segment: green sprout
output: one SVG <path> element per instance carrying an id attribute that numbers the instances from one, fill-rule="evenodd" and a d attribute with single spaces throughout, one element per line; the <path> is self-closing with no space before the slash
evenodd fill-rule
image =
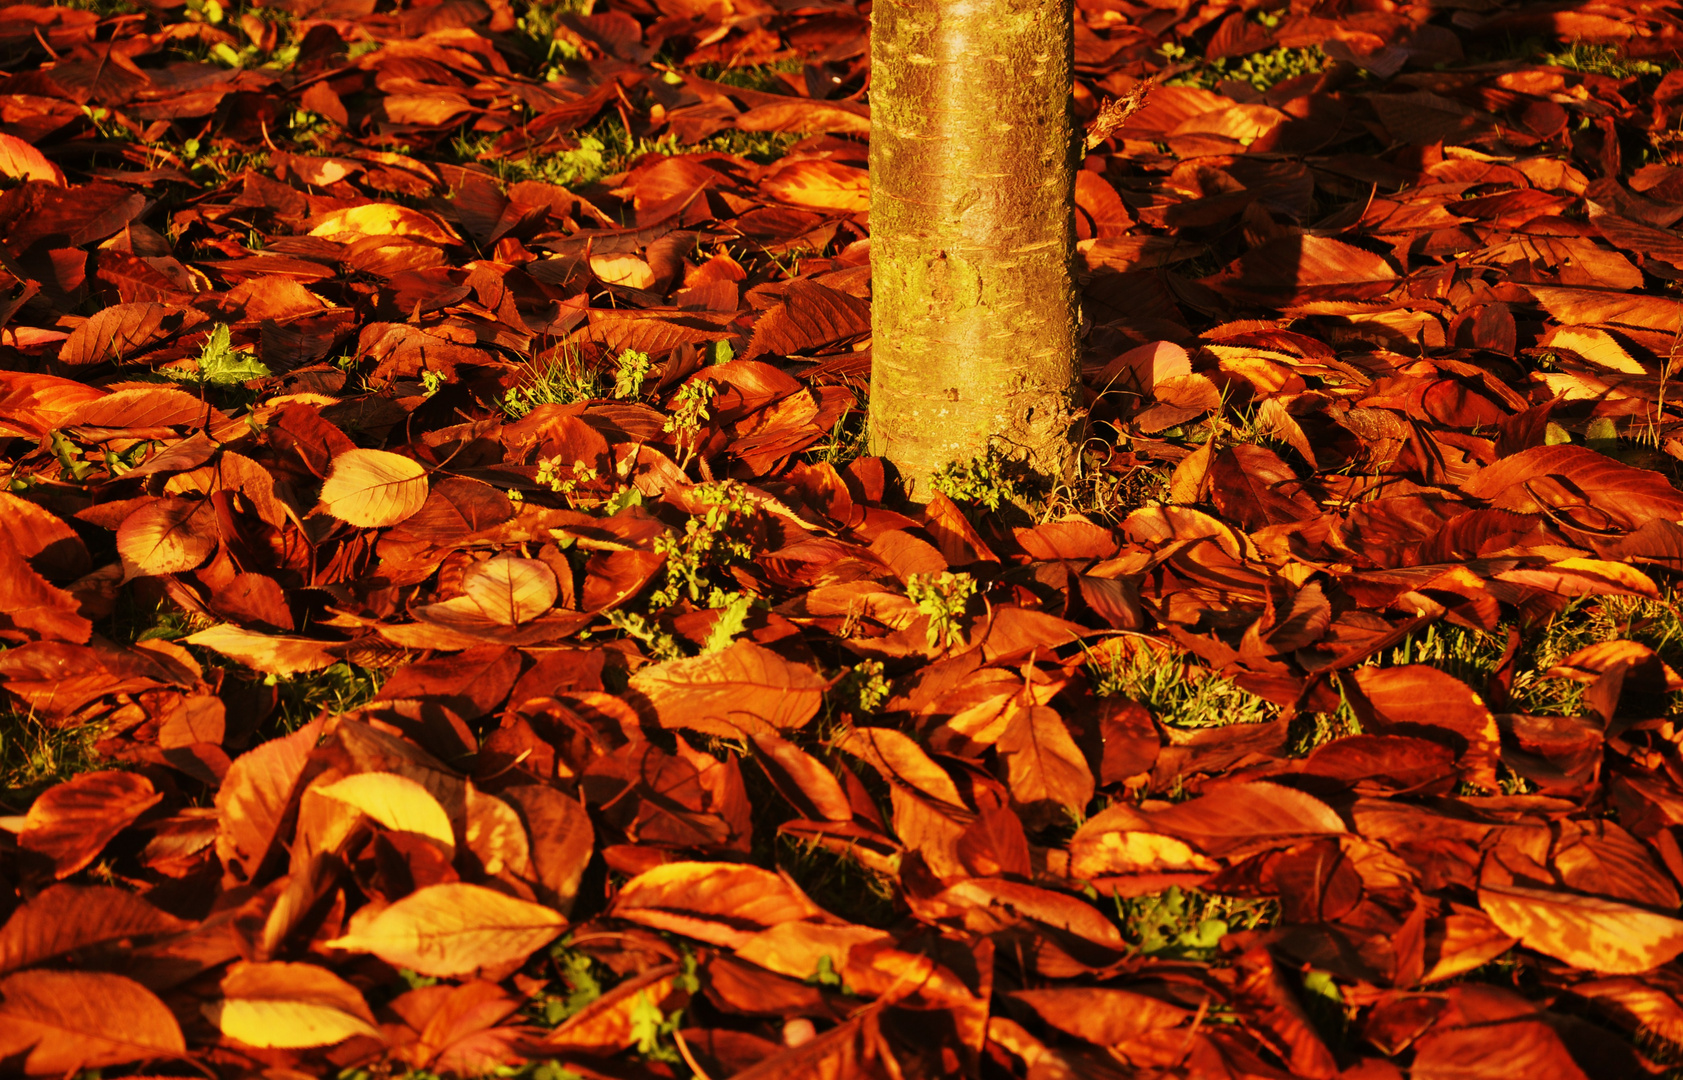
<path id="1" fill-rule="evenodd" d="M 928 619 L 927 639 L 930 650 L 948 648 L 961 639 L 960 623 L 970 599 L 977 591 L 978 584 L 969 574 L 944 571 L 939 574 L 913 574 L 907 580 L 907 596 Z"/>

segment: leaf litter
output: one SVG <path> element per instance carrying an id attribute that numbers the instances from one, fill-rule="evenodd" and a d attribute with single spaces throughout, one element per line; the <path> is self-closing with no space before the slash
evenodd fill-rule
<path id="1" fill-rule="evenodd" d="M 922 508 L 859 439 L 870 366 L 868 8 L 854 5 L 291 2 L 238 8 L 188 4 L 5 8 L 0 123 L 0 583 L 7 814 L 0 822 L 0 1057 L 22 1074 L 583 1076 L 1466 1077 L 1664 1075 L 1683 1058 L 1683 783 L 1678 726 L 1683 427 L 1669 382 L 1683 329 L 1680 14 L 1672 4 L 1077 5 L 1075 46 L 1086 153 L 1076 189 L 1089 434 L 1080 474 L 1056 492 L 1026 491 L 997 455 L 956 465 Z"/>

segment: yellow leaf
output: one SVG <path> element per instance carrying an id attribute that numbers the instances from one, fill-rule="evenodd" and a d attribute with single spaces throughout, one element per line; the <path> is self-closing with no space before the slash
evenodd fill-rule
<path id="1" fill-rule="evenodd" d="M 401 523 L 420 509 L 429 492 L 425 470 L 418 462 L 391 452 L 367 449 L 353 449 L 337 455 L 321 492 L 322 507 L 333 516 L 358 527 L 384 527 Z"/>
<path id="2" fill-rule="evenodd" d="M 267 674 L 286 675 L 324 669 L 338 662 L 338 657 L 327 651 L 328 643 L 304 637 L 262 634 L 230 624 L 222 624 L 196 633 L 185 639 L 187 643 L 212 649 L 253 669 Z"/>
<path id="3" fill-rule="evenodd" d="M 351 241 L 364 236 L 406 236 L 442 244 L 460 244 L 458 237 L 435 219 L 418 211 L 387 203 L 369 203 L 333 212 L 319 222 L 309 235 Z"/>
<path id="4" fill-rule="evenodd" d="M 1614 337 L 1605 330 L 1592 327 L 1558 327 L 1553 330 L 1539 343 L 1540 347 L 1559 349 L 1574 353 L 1599 368 L 1627 374 L 1642 375 L 1646 373 L 1643 365 L 1634 359 Z"/>
<path id="5" fill-rule="evenodd" d="M 760 187 L 763 192 L 782 202 L 817 209 L 836 210 L 851 213 L 868 211 L 870 203 L 869 175 L 866 170 L 823 159 L 803 159 L 776 169 L 762 181 Z"/>
<path id="6" fill-rule="evenodd" d="M 1484 887 L 1478 893 L 1480 907 L 1503 932 L 1520 939 L 1523 945 L 1582 969 L 1609 974 L 1634 974 L 1651 970 L 1683 953 L 1683 921 L 1603 898 L 1517 887 L 1502 888 Z"/>
<path id="7" fill-rule="evenodd" d="M 154 576 L 190 570 L 200 565 L 215 549 L 217 542 L 214 516 L 206 502 L 176 498 L 164 498 L 144 504 L 124 519 L 117 532 L 116 541 L 125 581 L 144 576 Z"/>
<path id="8" fill-rule="evenodd" d="M 332 948 L 371 953 L 390 964 L 434 976 L 456 976 L 522 959 L 560 935 L 568 920 L 554 910 L 475 885 L 457 882 L 427 886 L 396 902 L 366 921 L 353 920 L 348 933 L 327 943 Z"/>
<path id="9" fill-rule="evenodd" d="M 63 187 L 66 182 L 63 172 L 31 144 L 13 135 L 0 133 L 0 175 L 23 181 L 37 180 Z"/>
<path id="10" fill-rule="evenodd" d="M 226 1036 L 249 1046 L 261 1048 L 300 1048 L 332 1045 L 356 1035 L 378 1036 L 378 1029 L 365 1021 L 327 1005 L 295 1001 L 223 1000 L 202 1005 L 203 1014 Z"/>
<path id="11" fill-rule="evenodd" d="M 454 850 L 454 833 L 447 813 L 435 798 L 417 781 L 396 774 L 380 772 L 364 772 L 345 777 L 335 782 L 313 789 L 316 794 L 351 806 L 388 829 L 416 833 L 438 841 L 447 849 Z"/>
<path id="12" fill-rule="evenodd" d="M 650 289 L 656 281 L 656 275 L 647 262 L 633 255 L 614 255 L 593 255 L 589 261 L 591 269 L 599 279 L 606 283 L 638 289 Z"/>
<path id="13" fill-rule="evenodd" d="M 1576 557 L 1558 561 L 1545 567 L 1520 567 L 1494 575 L 1498 580 L 1527 586 L 1562 596 L 1579 596 L 1616 594 L 1637 595 L 1658 599 L 1660 595 L 1656 585 L 1647 575 L 1629 564 L 1588 558 Z"/>
<path id="14" fill-rule="evenodd" d="M 381 1037 L 371 1012 L 358 989 L 323 967 L 309 963 L 239 962 L 234 963 L 220 983 L 224 999 L 204 1004 L 200 1010 L 224 1035 L 250 1046 L 261 1048 L 300 1048 L 332 1045 L 357 1035 Z"/>

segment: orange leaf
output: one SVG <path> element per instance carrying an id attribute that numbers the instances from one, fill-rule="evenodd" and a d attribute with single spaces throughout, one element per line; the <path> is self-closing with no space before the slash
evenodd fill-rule
<path id="1" fill-rule="evenodd" d="M 749 641 L 738 641 L 723 651 L 699 657 L 652 664 L 640 669 L 630 680 L 631 689 L 644 695 L 650 708 L 663 726 L 729 737 L 762 732 L 768 728 L 789 729 L 802 727 L 817 713 L 829 681 L 808 667 L 792 663 L 773 652 Z"/>
<path id="2" fill-rule="evenodd" d="M 117 549 L 122 562 L 125 581 L 140 577 L 157 576 L 194 569 L 210 556 L 217 546 L 216 524 L 208 503 L 182 498 L 161 498 L 141 506 L 124 519 L 116 534 Z"/>
<path id="3" fill-rule="evenodd" d="M 30 806 L 17 841 L 20 847 L 46 856 L 53 861 L 55 876 L 62 879 L 90 864 L 105 846 L 115 836 L 163 798 L 148 779 L 135 773 L 101 771 L 84 773 L 48 789 Z"/>
<path id="4" fill-rule="evenodd" d="M 13 135 L 0 133 L 0 175 L 23 181 L 37 180 L 63 187 L 66 183 L 64 173 L 33 145 Z"/>
<path id="5" fill-rule="evenodd" d="M 154 907 L 127 891 L 107 886 L 80 886 L 56 884 L 40 892 L 16 910 L 0 930 L 0 973 L 30 966 L 65 954 L 117 942 L 179 932 L 191 925 Z"/>
<path id="6" fill-rule="evenodd" d="M 1479 905 L 1503 931 L 1520 939 L 1522 944 L 1581 969 L 1608 974 L 1635 974 L 1653 969 L 1683 953 L 1683 921 L 1604 898 L 1527 888 L 1486 886 L 1479 889 Z"/>
<path id="7" fill-rule="evenodd" d="M 85 1069 L 184 1055 L 187 1047 L 175 1018 L 163 1003 L 141 984 L 121 976 L 100 972 L 32 970 L 17 972 L 0 981 L 0 1056 L 27 1075 L 66 1075 Z"/>
<path id="8" fill-rule="evenodd" d="M 666 863 L 635 877 L 621 889 L 611 909 L 612 915 L 655 928 L 667 930 L 714 944 L 735 948 L 746 942 L 756 931 L 784 922 L 819 917 L 823 912 L 786 879 L 768 870 L 741 864 L 690 862 Z"/>
<path id="9" fill-rule="evenodd" d="M 326 943 L 329 947 L 373 954 L 389 963 L 433 976 L 457 976 L 523 959 L 561 934 L 568 921 L 556 911 L 481 886 L 453 881 L 421 888 L 366 919 L 352 919 L 346 934 Z"/>

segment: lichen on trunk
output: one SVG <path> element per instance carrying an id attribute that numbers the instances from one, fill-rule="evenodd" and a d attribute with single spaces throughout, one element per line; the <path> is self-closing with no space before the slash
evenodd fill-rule
<path id="1" fill-rule="evenodd" d="M 1041 475 L 1062 476 L 1074 458 L 1070 433 L 1077 414 L 1077 312 L 1073 271 L 1073 185 L 1077 149 L 1073 126 L 1071 8 L 1068 0 L 878 0 L 873 10 L 871 177 L 873 354 L 869 425 L 871 450 L 895 462 L 915 500 L 927 496 L 929 478 L 946 463 L 982 457 L 991 442 Z"/>

